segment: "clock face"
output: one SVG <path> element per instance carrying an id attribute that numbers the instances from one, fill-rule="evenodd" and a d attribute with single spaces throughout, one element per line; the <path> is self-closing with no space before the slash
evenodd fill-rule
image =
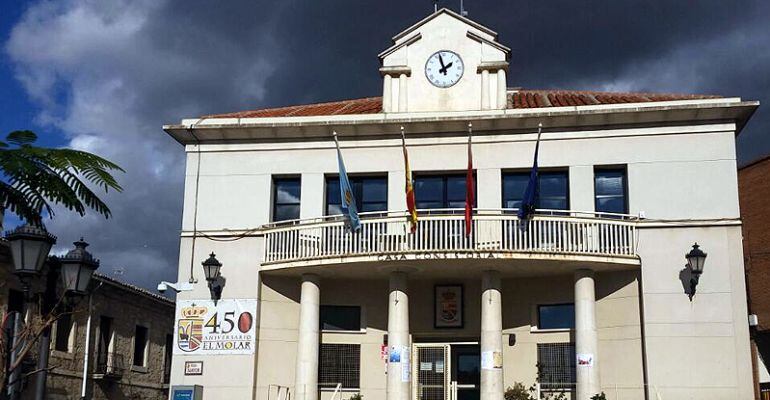
<path id="1" fill-rule="evenodd" d="M 441 88 L 447 88 L 456 84 L 462 78 L 464 71 L 464 67 L 463 62 L 459 55 L 451 51 L 443 50 L 435 53 L 428 58 L 425 67 L 425 73 L 428 80 L 435 86 Z"/>

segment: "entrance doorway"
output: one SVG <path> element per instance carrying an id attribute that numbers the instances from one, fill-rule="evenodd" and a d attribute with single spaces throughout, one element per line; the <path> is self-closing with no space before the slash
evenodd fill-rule
<path id="1" fill-rule="evenodd" d="M 414 344 L 413 349 L 413 365 L 412 369 L 413 395 L 414 400 L 480 400 L 480 347 L 477 343 L 461 342 L 459 343 L 436 343 Z"/>

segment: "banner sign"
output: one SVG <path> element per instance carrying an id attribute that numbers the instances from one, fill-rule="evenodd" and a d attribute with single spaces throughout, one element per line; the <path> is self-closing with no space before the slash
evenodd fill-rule
<path id="1" fill-rule="evenodd" d="M 255 354 L 255 331 L 256 299 L 222 299 L 215 303 L 211 300 L 177 300 L 177 308 L 174 341 L 174 355 L 200 355 Z"/>

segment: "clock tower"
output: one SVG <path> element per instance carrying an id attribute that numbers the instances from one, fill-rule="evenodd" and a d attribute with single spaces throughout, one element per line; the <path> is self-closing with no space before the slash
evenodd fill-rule
<path id="1" fill-rule="evenodd" d="M 387 113 L 416 112 L 466 111 L 506 109 L 506 78 L 510 49 L 497 42 L 497 33 L 486 27 L 445 8 L 436 12 L 393 37 L 394 45 L 379 54 L 381 65 L 380 72 L 383 78 L 383 111 Z"/>

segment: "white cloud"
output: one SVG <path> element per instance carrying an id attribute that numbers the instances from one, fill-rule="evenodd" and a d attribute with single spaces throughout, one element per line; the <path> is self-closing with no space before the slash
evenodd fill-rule
<path id="1" fill-rule="evenodd" d="M 103 272 L 108 274 L 116 267 L 126 267 L 123 279 L 151 288 L 158 279 L 174 279 L 176 272 L 181 215 L 184 160 L 183 148 L 161 131 L 162 124 L 226 108 L 237 109 L 241 103 L 260 104 L 265 94 L 265 83 L 272 72 L 278 56 L 271 39 L 272 16 L 248 17 L 253 23 L 216 24 L 204 9 L 195 10 L 188 3 L 163 0 L 136 1 L 104 0 L 96 1 L 72 1 L 60 2 L 42 1 L 31 6 L 13 28 L 4 50 L 14 63 L 17 77 L 29 95 L 41 107 L 35 122 L 59 128 L 69 139 L 69 146 L 99 154 L 121 165 L 127 173 L 117 175 L 125 192 L 104 195 L 115 217 L 108 220 L 92 213 L 83 218 L 71 212 L 58 211 L 54 220 L 48 223 L 49 230 L 61 237 L 55 252 L 63 252 L 71 247 L 70 243 L 82 235 L 92 244 L 90 250 L 102 260 Z M 244 10 L 254 6 L 242 4 Z"/>

